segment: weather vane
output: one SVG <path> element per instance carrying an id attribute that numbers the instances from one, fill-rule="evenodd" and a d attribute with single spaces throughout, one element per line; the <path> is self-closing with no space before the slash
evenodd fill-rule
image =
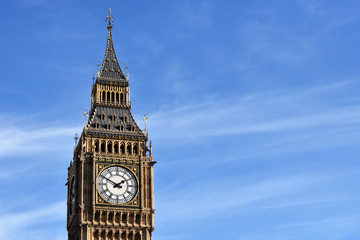
<path id="1" fill-rule="evenodd" d="M 109 8 L 109 14 L 106 18 L 105 21 L 108 21 L 108 29 L 111 30 L 112 28 L 112 23 L 114 20 L 114 19 L 111 15 L 111 8 Z"/>

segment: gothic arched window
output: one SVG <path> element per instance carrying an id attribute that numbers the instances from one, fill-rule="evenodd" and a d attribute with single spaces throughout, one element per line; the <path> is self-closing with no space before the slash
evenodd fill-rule
<path id="1" fill-rule="evenodd" d="M 105 142 L 102 142 L 101 145 L 101 152 L 103 152 L 103 154 L 106 150 Z"/>
<path id="2" fill-rule="evenodd" d="M 99 221 L 99 212 L 97 210 L 95 213 L 95 221 Z"/>
<path id="3" fill-rule="evenodd" d="M 108 215 L 108 221 L 112 221 L 113 219 L 113 214 L 111 211 Z"/>
<path id="4" fill-rule="evenodd" d="M 137 149 L 138 151 L 137 145 L 134 145 L 133 148 L 133 154 L 137 154 L 138 153 Z"/>
<path id="5" fill-rule="evenodd" d="M 127 217 L 126 213 L 123 213 L 122 218 L 122 223 L 126 223 L 127 221 Z"/>
<path id="6" fill-rule="evenodd" d="M 102 91 L 102 100 L 101 98 L 102 103 L 105 103 L 106 99 L 106 98 L 105 94 L 106 95 L 105 91 Z"/>
<path id="7" fill-rule="evenodd" d="M 114 151 L 117 155 L 119 152 L 119 146 L 118 142 L 115 142 L 114 145 Z"/>
<path id="8" fill-rule="evenodd" d="M 98 152 L 99 150 L 99 142 L 97 141 L 95 141 L 95 152 Z"/>
<path id="9" fill-rule="evenodd" d="M 107 92 L 107 103 L 110 103 L 110 92 Z"/>
<path id="10" fill-rule="evenodd" d="M 119 93 L 117 91 L 116 96 L 116 104 L 119 104 Z"/>
<path id="11" fill-rule="evenodd" d="M 125 154 L 125 148 L 124 143 L 122 143 L 120 149 L 121 149 L 121 153 L 124 154 Z"/>
<path id="12" fill-rule="evenodd" d="M 140 216 L 138 213 L 135 218 L 135 222 L 138 224 L 140 224 Z"/>
<path id="13" fill-rule="evenodd" d="M 112 144 L 113 143 L 109 142 L 108 141 L 107 148 L 108 153 L 112 153 Z"/>
<path id="14" fill-rule="evenodd" d="M 139 233 L 136 233 L 135 238 L 135 240 L 141 240 L 141 237 Z"/>
<path id="15" fill-rule="evenodd" d="M 120 102 L 123 103 L 124 101 L 124 94 L 122 92 L 120 95 Z"/>

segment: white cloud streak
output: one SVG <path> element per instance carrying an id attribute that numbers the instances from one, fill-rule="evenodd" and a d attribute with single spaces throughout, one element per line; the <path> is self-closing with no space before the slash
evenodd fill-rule
<path id="1" fill-rule="evenodd" d="M 7 128 L 0 128 L 0 158 L 9 155 L 23 155 L 31 153 L 42 153 L 52 151 L 56 151 L 64 149 L 71 149 L 71 142 L 70 140 L 77 129 L 69 127 L 63 127 L 57 128 L 53 127 L 34 129 L 27 129 L 16 126 L 12 126 Z"/>
<path id="2" fill-rule="evenodd" d="M 207 218 L 216 216 L 220 213 L 226 215 L 238 214 L 245 209 L 246 211 L 264 209 L 264 202 L 279 197 L 284 198 L 303 189 L 309 190 L 318 184 L 339 177 L 339 174 L 328 174 L 318 175 L 304 173 L 292 176 L 285 176 L 274 179 L 259 181 L 256 183 L 251 183 L 245 184 L 235 180 L 221 178 L 221 181 L 213 181 L 210 183 L 192 185 L 190 190 L 188 187 L 177 189 L 177 191 L 158 192 L 160 201 L 156 202 L 160 217 L 162 219 L 177 221 L 186 220 L 196 218 Z M 288 202 L 282 204 L 284 205 L 294 205 L 298 204 L 298 200 L 295 202 Z M 320 202 L 325 200 L 317 197 L 315 200 L 307 200 L 312 203 L 315 201 Z M 201 195 L 201 201 L 191 201 L 191 199 L 198 199 Z M 274 201 L 270 201 L 270 207 L 274 207 Z"/>
<path id="3" fill-rule="evenodd" d="M 66 202 L 62 201 L 48 206 L 46 206 L 40 209 L 36 209 L 29 211 L 17 213 L 7 214 L 0 216 L 0 239 L 30 239 L 33 237 L 33 239 L 56 239 L 56 236 L 52 235 L 47 236 L 40 232 L 36 232 L 34 227 L 32 230 L 26 228 L 36 225 L 48 223 L 55 222 L 65 221 L 66 206 Z M 36 235 L 31 237 L 30 238 L 31 232 Z M 47 229 L 42 228 L 43 232 Z"/>
<path id="4" fill-rule="evenodd" d="M 358 132 L 360 124 L 360 106 L 358 102 L 348 103 L 345 105 L 338 102 L 332 102 L 332 96 L 342 90 L 347 84 L 345 83 L 309 89 L 301 91 L 287 90 L 254 94 L 241 97 L 235 97 L 218 101 L 211 99 L 201 103 L 184 105 L 180 107 L 168 107 L 161 110 L 150 115 L 150 119 L 149 124 L 151 137 L 158 139 L 175 139 L 181 141 L 186 141 L 218 136 L 252 134 L 265 133 L 282 133 L 294 131 L 301 132 L 305 130 L 313 130 L 313 133 L 322 133 L 337 130 L 337 134 L 341 134 L 350 129 L 354 132 Z M 348 99 L 345 95 L 341 100 Z M 297 135 L 299 138 L 303 133 Z"/>

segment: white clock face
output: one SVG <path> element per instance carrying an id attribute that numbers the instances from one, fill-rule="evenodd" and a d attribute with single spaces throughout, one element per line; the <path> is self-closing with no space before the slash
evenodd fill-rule
<path id="1" fill-rule="evenodd" d="M 132 200 L 135 196 L 137 192 L 138 186 L 137 181 L 133 173 L 127 169 L 123 167 L 119 166 L 112 166 L 103 170 L 99 175 L 97 181 L 97 185 L 99 194 L 108 202 L 115 204 L 123 204 L 128 202 Z"/>

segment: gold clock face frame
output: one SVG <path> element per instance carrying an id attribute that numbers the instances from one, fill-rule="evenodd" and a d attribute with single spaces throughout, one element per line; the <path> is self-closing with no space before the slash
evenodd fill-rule
<path id="1" fill-rule="evenodd" d="M 97 190 L 100 196 L 107 202 L 115 205 L 119 205 L 126 204 L 130 202 L 134 199 L 138 192 L 138 181 L 135 174 L 132 171 L 125 167 L 120 165 L 111 165 L 102 170 L 98 175 L 96 182 Z"/>

